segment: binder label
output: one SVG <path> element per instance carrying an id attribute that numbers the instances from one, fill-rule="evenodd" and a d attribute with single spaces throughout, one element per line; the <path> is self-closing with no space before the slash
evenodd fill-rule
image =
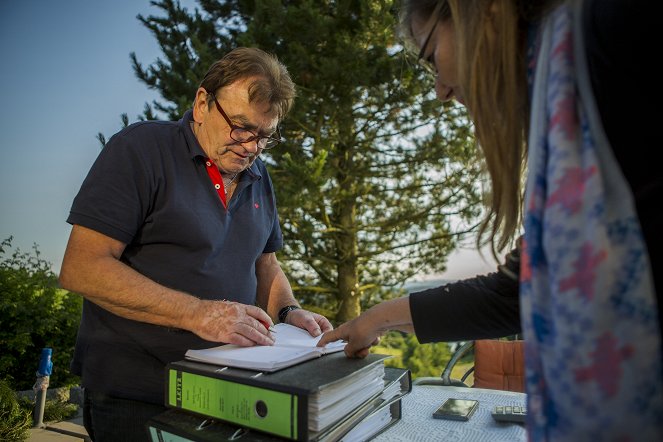
<path id="1" fill-rule="evenodd" d="M 169 386 L 168 405 L 223 420 L 232 423 L 260 430 L 292 439 L 297 439 L 297 421 L 298 399 L 296 395 L 186 372 L 169 369 Z"/>

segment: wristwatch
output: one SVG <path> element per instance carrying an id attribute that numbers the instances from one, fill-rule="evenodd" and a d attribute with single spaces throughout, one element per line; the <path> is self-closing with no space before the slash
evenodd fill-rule
<path id="1" fill-rule="evenodd" d="M 279 310 L 278 314 L 278 318 L 280 323 L 285 323 L 288 314 L 292 311 L 298 309 L 300 309 L 300 307 L 295 305 L 288 305 Z"/>

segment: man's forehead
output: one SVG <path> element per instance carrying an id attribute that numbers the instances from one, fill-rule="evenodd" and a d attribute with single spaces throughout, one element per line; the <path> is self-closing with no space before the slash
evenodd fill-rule
<path id="1" fill-rule="evenodd" d="M 275 106 L 267 101 L 250 101 L 249 88 L 257 78 L 250 77 L 241 79 L 219 89 L 216 95 L 227 114 L 231 118 L 237 123 L 249 128 L 255 128 L 259 125 L 266 130 L 275 131 L 278 124 L 278 112 Z"/>
<path id="2" fill-rule="evenodd" d="M 229 116 L 236 123 L 248 129 L 260 129 L 268 132 L 272 132 L 276 131 L 279 120 L 275 112 L 260 113 L 260 112 L 248 114 L 239 112 L 232 112 Z M 256 119 L 260 117 L 260 120 Z"/>
<path id="3" fill-rule="evenodd" d="M 278 125 L 279 121 L 277 113 L 269 103 L 249 102 L 247 100 L 241 103 L 229 101 L 222 105 L 224 109 L 233 122 L 249 129 L 261 129 L 265 131 L 269 131 L 274 132 Z"/>

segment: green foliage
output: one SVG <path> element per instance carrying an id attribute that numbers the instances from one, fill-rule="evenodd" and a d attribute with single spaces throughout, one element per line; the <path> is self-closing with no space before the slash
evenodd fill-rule
<path id="1" fill-rule="evenodd" d="M 27 439 L 32 422 L 31 410 L 21 407 L 17 398 L 16 394 L 6 381 L 0 379 L 0 439 L 4 441 L 23 441 Z"/>
<path id="2" fill-rule="evenodd" d="M 402 355 L 406 350 L 408 344 L 406 341 L 407 334 L 396 331 L 390 331 L 382 337 L 378 346 L 372 347 L 371 352 L 383 354 L 388 354 L 394 356 L 385 362 L 385 366 L 396 367 L 405 367 L 403 360 Z"/>
<path id="3" fill-rule="evenodd" d="M 432 343 L 421 345 L 417 343 L 415 335 L 410 335 L 408 339 L 409 341 L 408 350 L 403 356 L 403 360 L 404 366 L 408 367 L 414 373 L 416 373 L 416 377 L 429 376 L 440 376 L 443 369 L 450 358 L 450 353 L 448 344 L 443 342 L 437 343 Z"/>
<path id="4" fill-rule="evenodd" d="M 148 87 L 159 90 L 165 102 L 148 105 L 144 118 L 153 118 L 152 107 L 175 120 L 189 107 L 197 87 L 207 68 L 230 49 L 239 45 L 259 47 L 278 56 L 291 73 L 298 87 L 298 99 L 283 128 L 287 142 L 264 155 L 275 183 L 285 244 L 279 257 L 301 302 L 336 312 L 335 319 L 344 322 L 375 303 L 400 294 L 396 289 L 406 280 L 423 271 L 429 273 L 445 271 L 446 257 L 455 247 L 457 236 L 466 233 L 478 214 L 480 198 L 477 181 L 480 171 L 468 120 L 462 108 L 446 105 L 443 112 L 432 91 L 432 82 L 418 70 L 396 35 L 397 7 L 393 0 L 355 1 L 198 0 L 200 7 L 191 12 L 173 0 L 158 0 L 152 3 L 165 14 L 139 18 L 160 43 L 164 55 L 145 68 L 132 54 L 135 73 Z"/>
<path id="5" fill-rule="evenodd" d="M 35 402 L 25 397 L 18 398 L 8 382 L 0 379 L 0 440 L 5 441 L 25 441 L 29 436 L 29 429 L 32 427 Z M 78 411 L 78 405 L 56 400 L 46 400 L 43 415 L 43 422 L 51 422 L 67 420 L 75 417 Z"/>
<path id="6" fill-rule="evenodd" d="M 74 418 L 77 414 L 80 407 L 76 404 L 59 400 L 51 400 L 47 399 L 44 406 L 43 417 L 43 422 L 55 422 L 67 420 Z M 21 408 L 29 413 L 33 413 L 35 406 L 35 402 L 26 397 L 21 397 L 19 400 L 19 405 Z"/>
<path id="7" fill-rule="evenodd" d="M 44 421 L 61 421 L 71 419 L 77 415 L 79 407 L 77 404 L 67 402 L 59 401 L 51 401 L 47 400 L 45 405 L 44 414 Z"/>
<path id="8" fill-rule="evenodd" d="M 379 346 L 373 347 L 372 352 L 394 355 L 394 357 L 386 361 L 386 366 L 399 367 L 405 367 L 410 369 L 413 378 L 432 376 L 440 376 L 444 368 L 451 357 L 451 354 L 447 343 L 438 343 L 420 344 L 414 335 L 393 331 L 388 333 L 382 338 Z"/>
<path id="9" fill-rule="evenodd" d="M 256 45 L 275 53 L 287 65 L 299 87 L 300 96 L 286 122 L 286 145 L 270 153 L 270 171 L 275 181 L 285 239 L 284 260 L 298 297 L 310 303 L 323 303 L 338 311 L 337 320 L 345 321 L 375 303 L 399 294 L 392 289 L 422 270 L 433 272 L 444 270 L 446 254 L 453 249 L 455 232 L 450 214 L 469 220 L 474 213 L 473 202 L 478 202 L 474 187 L 477 170 L 467 123 L 462 112 L 449 106 L 443 115 L 432 94 L 430 81 L 410 66 L 411 62 L 395 35 L 396 13 L 393 1 L 289 2 L 283 7 L 279 1 L 254 1 L 253 19 L 240 37 L 242 43 Z"/>
<path id="10" fill-rule="evenodd" d="M 439 376 L 451 356 L 449 349 L 448 344 L 443 342 L 439 343 L 419 344 L 414 335 L 408 335 L 406 339 L 406 349 L 402 356 L 404 366 L 408 367 L 413 373 L 416 373 L 416 377 L 429 376 Z"/>
<path id="11" fill-rule="evenodd" d="M 31 389 L 36 379 L 35 374 L 38 366 L 42 348 L 50 346 L 53 350 L 53 372 L 50 379 L 51 386 L 63 386 L 76 383 L 77 378 L 69 373 L 69 366 L 73 353 L 78 325 L 82 309 L 82 297 L 58 288 L 56 276 L 50 268 L 50 264 L 41 258 L 37 246 L 33 246 L 33 253 L 23 253 L 18 248 L 12 252 L 12 238 L 8 237 L 0 245 L 0 376 L 11 383 L 15 390 Z"/>

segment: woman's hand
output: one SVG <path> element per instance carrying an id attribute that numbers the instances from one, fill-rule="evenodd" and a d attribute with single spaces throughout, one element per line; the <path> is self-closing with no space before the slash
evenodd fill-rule
<path id="1" fill-rule="evenodd" d="M 389 330 L 398 330 L 411 333 L 413 329 L 408 297 L 386 301 L 374 306 L 356 318 L 341 325 L 335 329 L 325 333 L 317 345 L 322 346 L 339 339 L 347 342 L 344 350 L 347 356 L 353 358 L 364 358 L 370 353 L 370 347 L 378 344 L 381 336 Z"/>

